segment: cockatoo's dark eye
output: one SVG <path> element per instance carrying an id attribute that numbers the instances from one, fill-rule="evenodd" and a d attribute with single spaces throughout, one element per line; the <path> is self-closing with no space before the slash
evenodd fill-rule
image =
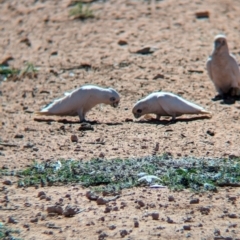
<path id="1" fill-rule="evenodd" d="M 141 113 L 142 111 L 143 110 L 139 109 L 138 108 L 137 113 Z"/>
<path id="2" fill-rule="evenodd" d="M 112 102 L 114 102 L 116 99 L 113 97 L 111 97 L 110 100 Z"/>

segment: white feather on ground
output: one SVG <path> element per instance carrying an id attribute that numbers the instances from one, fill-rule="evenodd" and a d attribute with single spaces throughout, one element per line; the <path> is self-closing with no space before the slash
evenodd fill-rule
<path id="1" fill-rule="evenodd" d="M 239 95 L 240 81 L 240 72 L 239 67 L 236 60 L 233 55 L 230 54 L 229 51 L 226 37 L 223 35 L 217 35 L 214 40 L 214 48 L 212 53 L 207 62 L 207 71 L 210 78 L 214 84 L 217 92 L 221 95 L 230 93 L 232 95 Z"/>
<path id="2" fill-rule="evenodd" d="M 138 101 L 134 106 L 132 110 L 133 115 L 134 115 L 136 119 L 146 114 L 156 114 L 156 118 L 158 119 L 162 116 L 171 116 L 173 121 L 178 116 L 180 116 L 184 114 L 211 114 L 210 112 L 206 111 L 203 107 L 199 106 L 180 97 L 174 94 L 166 92 L 155 92 L 157 93 L 152 93 L 146 97 Z"/>
<path id="3" fill-rule="evenodd" d="M 86 121 L 85 117 L 87 112 L 91 110 L 95 106 L 99 104 L 107 104 L 117 108 L 120 100 L 120 97 L 117 91 L 111 88 L 103 88 L 96 86 L 91 85 L 87 85 L 79 88 L 69 93 L 65 94 L 65 96 L 59 99 L 55 100 L 40 111 L 35 114 L 44 115 L 70 116 L 79 116 L 80 122 Z"/>

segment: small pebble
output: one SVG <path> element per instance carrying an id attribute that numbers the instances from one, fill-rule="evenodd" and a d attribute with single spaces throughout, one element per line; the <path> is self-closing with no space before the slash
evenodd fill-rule
<path id="1" fill-rule="evenodd" d="M 237 215 L 233 213 L 232 214 L 228 214 L 228 217 L 231 218 L 237 218 Z"/>
<path id="2" fill-rule="evenodd" d="M 228 197 L 229 201 L 231 201 L 235 202 L 237 199 L 238 198 L 234 196 L 230 196 Z"/>
<path id="3" fill-rule="evenodd" d="M 127 45 L 128 44 L 127 41 L 122 39 L 123 40 L 119 40 L 118 43 L 120 46 Z"/>
<path id="4" fill-rule="evenodd" d="M 71 135 L 71 141 L 74 142 L 78 142 L 78 137 L 75 135 Z"/>
<path id="5" fill-rule="evenodd" d="M 51 206 L 47 207 L 47 211 L 49 214 L 52 213 L 56 214 L 56 213 L 60 215 L 64 214 L 63 213 L 63 208 L 60 206 L 56 206 L 58 205 L 54 206 Z"/>
<path id="6" fill-rule="evenodd" d="M 31 221 L 29 222 L 33 223 L 37 223 L 38 222 L 38 218 L 37 217 L 29 220 Z"/>
<path id="7" fill-rule="evenodd" d="M 125 230 L 120 230 L 120 234 L 122 238 L 126 236 L 127 234 L 128 236 L 128 232 Z"/>
<path id="8" fill-rule="evenodd" d="M 191 230 L 191 226 L 189 225 L 184 225 L 183 228 L 185 230 Z"/>
<path id="9" fill-rule="evenodd" d="M 145 205 L 145 204 L 141 199 L 140 201 L 139 199 L 138 204 L 140 207 L 144 207 Z"/>
<path id="10" fill-rule="evenodd" d="M 26 148 L 33 148 L 34 146 L 34 144 L 30 143 L 25 144 L 23 147 Z"/>
<path id="11" fill-rule="evenodd" d="M 97 204 L 100 205 L 104 205 L 108 202 L 105 198 L 99 197 L 97 200 Z"/>
<path id="12" fill-rule="evenodd" d="M 230 223 L 228 227 L 231 228 L 236 228 L 237 226 L 237 224 L 235 223 Z"/>
<path id="13" fill-rule="evenodd" d="M 136 220 L 134 220 L 134 227 L 137 228 L 139 227 L 139 222 Z"/>
<path id="14" fill-rule="evenodd" d="M 20 134 L 17 134 L 13 137 L 16 138 L 24 138 L 24 135 Z"/>
<path id="15" fill-rule="evenodd" d="M 99 197 L 100 196 L 96 195 L 93 191 L 87 191 L 86 193 L 86 197 L 90 200 L 96 201 Z"/>
<path id="16" fill-rule="evenodd" d="M 104 213 L 108 213 L 111 212 L 112 208 L 112 207 L 107 206 L 104 211 Z"/>
<path id="17" fill-rule="evenodd" d="M 111 225 L 108 227 L 111 231 L 112 230 L 116 229 L 116 226 L 115 225 Z"/>
<path id="18" fill-rule="evenodd" d="M 100 217 L 99 220 L 99 221 L 103 221 L 104 223 L 105 219 L 104 217 Z"/>
<path id="19" fill-rule="evenodd" d="M 114 211 L 118 211 L 119 209 L 117 206 L 113 207 L 112 211 L 113 210 Z"/>
<path id="20" fill-rule="evenodd" d="M 153 221 L 154 220 L 158 220 L 159 218 L 159 213 L 155 212 L 151 214 L 152 216 Z"/>
<path id="21" fill-rule="evenodd" d="M 16 219 L 11 216 L 8 218 L 8 223 L 10 223 L 17 224 L 18 222 Z"/>
<path id="22" fill-rule="evenodd" d="M 209 131 L 208 129 L 206 133 L 211 136 L 214 136 L 215 135 L 214 131 L 209 129 Z"/>
<path id="23" fill-rule="evenodd" d="M 30 228 L 30 225 L 28 224 L 24 224 L 23 227 L 26 228 Z"/>
<path id="24" fill-rule="evenodd" d="M 190 202 L 190 204 L 198 204 L 199 203 L 199 199 L 197 198 L 193 199 L 191 199 Z"/>
<path id="25" fill-rule="evenodd" d="M 26 207 L 30 207 L 32 204 L 27 202 L 23 205 Z"/>
<path id="26" fill-rule="evenodd" d="M 38 193 L 38 197 L 40 197 L 44 195 L 45 195 L 47 194 L 43 191 L 41 191 Z"/>
<path id="27" fill-rule="evenodd" d="M 10 168 L 6 165 L 4 165 L 3 164 L 2 169 L 8 169 Z"/>
<path id="28" fill-rule="evenodd" d="M 40 200 L 46 199 L 46 195 L 41 195 L 40 198 Z"/>
<path id="29" fill-rule="evenodd" d="M 36 215 L 36 217 L 41 216 L 43 214 L 40 212 L 39 211 Z"/>
<path id="30" fill-rule="evenodd" d="M 167 217 L 167 223 L 174 223 L 174 221 L 169 217 Z"/>
<path id="31" fill-rule="evenodd" d="M 208 207 L 202 207 L 199 209 L 201 213 L 202 214 L 208 215 L 210 212 L 210 208 Z"/>
<path id="32" fill-rule="evenodd" d="M 64 210 L 63 213 L 64 216 L 67 217 L 71 217 L 79 213 L 80 209 L 76 206 L 67 205 Z"/>
<path id="33" fill-rule="evenodd" d="M 173 202 L 171 201 L 175 201 L 174 197 L 173 196 L 169 196 L 168 199 L 168 201 Z"/>
<path id="34" fill-rule="evenodd" d="M 215 237 L 216 236 L 220 236 L 221 234 L 220 230 L 219 229 L 215 229 L 214 232 Z"/>
<path id="35" fill-rule="evenodd" d="M 103 232 L 99 234 L 101 235 L 98 236 L 98 240 L 102 240 L 107 239 L 105 238 L 109 236 L 105 233 Z"/>
<path id="36" fill-rule="evenodd" d="M 8 185 L 12 185 L 12 181 L 10 180 L 6 180 L 2 182 L 4 183 L 2 184 Z"/>

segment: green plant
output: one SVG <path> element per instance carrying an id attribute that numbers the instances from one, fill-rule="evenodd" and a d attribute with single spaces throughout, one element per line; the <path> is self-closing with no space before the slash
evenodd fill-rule
<path id="1" fill-rule="evenodd" d="M 22 69 L 22 70 L 9 67 L 10 66 L 0 65 L 0 77 L 4 78 L 2 79 L 5 80 L 15 80 L 13 81 L 19 80 L 19 78 L 27 76 L 31 78 L 35 78 L 37 75 L 38 70 L 32 63 L 28 62 L 27 62 L 23 68 Z"/>
<path id="2" fill-rule="evenodd" d="M 33 77 L 31 78 L 36 77 L 38 70 L 34 65 L 33 63 L 28 62 L 24 65 L 26 66 L 21 70 L 19 74 L 21 78 L 21 76 L 26 76 L 26 75 L 31 77 Z"/>
<path id="3" fill-rule="evenodd" d="M 19 69 L 15 69 L 8 66 L 2 65 L 0 65 L 0 76 L 2 76 L 3 80 L 5 80 L 9 77 L 16 75 L 17 75 L 21 72 L 20 71 Z"/>
<path id="4" fill-rule="evenodd" d="M 195 191 L 217 191 L 217 187 L 222 186 L 240 186 L 240 159 L 200 159 L 192 158 L 174 159 L 165 154 L 161 156 L 152 156 L 140 158 L 104 160 L 102 159 L 93 159 L 87 162 L 70 160 L 63 160 L 55 162 L 40 163 L 34 162 L 32 166 L 17 172 L 11 171 L 11 175 L 19 176 L 18 186 L 23 187 L 40 185 L 44 186 L 59 185 L 63 185 L 69 183 L 77 183 L 86 187 L 93 187 L 98 191 L 102 191 L 115 192 L 125 188 L 129 188 L 137 186 L 151 185 L 146 181 L 139 181 L 141 174 L 157 176 L 156 182 L 169 187 L 174 190 L 180 190 L 189 188 Z M 1 171 L 0 175 L 10 175 L 5 171 Z"/>
<path id="5" fill-rule="evenodd" d="M 0 222 L 0 239 L 7 239 L 16 240 L 20 240 L 20 238 L 15 238 L 17 237 L 12 236 L 12 234 L 19 234 L 20 232 L 19 230 L 15 230 L 11 229 L 8 227 L 4 225 L 2 225 L 4 224 Z"/>
<path id="6" fill-rule="evenodd" d="M 76 2 L 76 3 L 72 9 L 70 10 L 69 15 L 73 17 L 75 18 L 73 19 L 79 19 L 84 20 L 90 18 L 94 18 L 94 15 L 92 11 L 89 6 L 89 5 L 84 6 L 84 4 L 80 1 L 78 2 Z"/>

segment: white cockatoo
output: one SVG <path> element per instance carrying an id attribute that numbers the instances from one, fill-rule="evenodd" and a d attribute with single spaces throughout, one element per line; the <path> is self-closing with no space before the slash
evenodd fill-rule
<path id="1" fill-rule="evenodd" d="M 195 104 L 184 99 L 183 98 L 171 93 L 165 92 L 156 92 L 150 94 L 146 97 L 138 101 L 134 106 L 132 110 L 132 112 L 135 118 L 138 118 L 146 114 L 156 114 L 156 117 L 159 121 L 161 116 L 170 116 L 172 117 L 172 121 L 174 121 L 177 116 L 180 116 L 184 114 L 211 114 L 211 113 L 207 111 L 202 107 Z"/>
<path id="2" fill-rule="evenodd" d="M 111 88 L 104 88 L 92 85 L 87 85 L 79 88 L 69 93 L 65 93 L 65 96 L 59 99 L 55 100 L 40 111 L 35 113 L 41 115 L 47 115 L 70 116 L 79 116 L 80 122 L 86 121 L 85 117 L 87 112 L 91 110 L 95 106 L 99 104 L 107 104 L 112 106 L 116 108 L 120 101 L 120 97 L 119 93 L 115 90 Z"/>
<path id="3" fill-rule="evenodd" d="M 224 97 L 228 95 L 234 96 L 238 96 L 240 93 L 240 72 L 238 64 L 234 56 L 231 54 L 229 52 L 226 36 L 222 35 L 217 35 L 214 40 L 214 46 L 213 51 L 207 62 L 207 70 L 208 74 L 214 85 L 220 97 Z"/>

